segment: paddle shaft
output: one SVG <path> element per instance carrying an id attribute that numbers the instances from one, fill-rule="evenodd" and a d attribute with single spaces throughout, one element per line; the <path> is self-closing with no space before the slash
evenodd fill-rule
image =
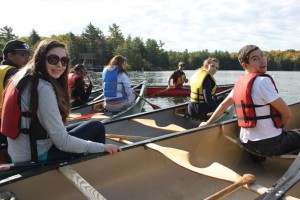
<path id="1" fill-rule="evenodd" d="M 297 183 L 300 179 L 300 152 L 297 157 L 288 169 L 284 174 L 277 182 L 275 185 L 266 192 L 255 199 L 257 200 L 273 200 L 282 199 L 287 191 Z"/>
<path id="2" fill-rule="evenodd" d="M 135 94 L 141 98 L 146 102 L 154 109 L 157 110 L 155 109 L 160 109 L 160 107 L 151 103 L 145 98 L 138 94 L 137 92 L 133 91 Z"/>
<path id="3" fill-rule="evenodd" d="M 207 200 L 215 200 L 220 199 L 233 192 L 241 187 L 246 184 L 254 183 L 256 181 L 255 177 L 251 174 L 244 174 L 242 178 L 237 182 L 234 183 L 225 188 L 210 196 L 204 199 Z"/>
<path id="4" fill-rule="evenodd" d="M 161 91 L 155 93 L 149 96 L 151 97 L 155 96 L 168 90 L 172 88 L 167 87 L 167 88 Z"/>
<path id="5" fill-rule="evenodd" d="M 143 140 L 151 138 L 149 137 L 138 136 L 126 135 L 110 134 L 106 134 L 106 137 L 111 139 L 112 138 L 126 139 L 139 140 Z"/>

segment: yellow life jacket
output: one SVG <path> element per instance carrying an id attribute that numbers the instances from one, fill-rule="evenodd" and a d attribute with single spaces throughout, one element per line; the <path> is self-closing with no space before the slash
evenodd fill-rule
<path id="1" fill-rule="evenodd" d="M 214 94 L 215 96 L 217 85 L 216 87 L 216 82 L 213 76 L 210 75 L 206 70 L 198 69 L 192 76 L 190 81 L 190 85 L 191 89 L 190 98 L 191 102 L 196 103 L 205 103 L 203 92 L 203 84 L 204 80 L 208 75 L 213 81 L 214 85 L 212 89 L 212 93 L 211 93 L 214 98 Z"/>
<path id="2" fill-rule="evenodd" d="M 173 78 L 173 84 L 176 85 L 181 85 L 181 87 L 184 83 L 186 78 L 184 73 L 183 73 L 178 70 L 176 71 L 177 73 L 177 78 L 176 82 Z"/>
<path id="3" fill-rule="evenodd" d="M 2 110 L 2 105 L 3 101 L 4 89 L 5 89 L 4 84 L 4 80 L 6 73 L 7 75 L 8 70 L 10 70 L 10 69 L 15 67 L 8 65 L 0 65 L 0 113 Z"/>

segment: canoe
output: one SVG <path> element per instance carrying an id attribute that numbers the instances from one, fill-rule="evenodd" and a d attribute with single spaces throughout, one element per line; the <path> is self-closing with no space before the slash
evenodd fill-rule
<path id="1" fill-rule="evenodd" d="M 190 95 L 190 86 L 188 85 L 186 85 L 179 89 L 171 88 L 167 90 L 167 86 L 157 85 L 151 85 L 146 87 L 147 95 L 146 97 L 159 97 L 157 96 L 164 97 L 189 97 Z M 217 93 L 227 89 L 233 87 L 233 84 L 229 84 L 227 85 L 218 85 L 217 88 Z"/>
<path id="2" fill-rule="evenodd" d="M 189 129 L 198 127 L 200 120 L 191 119 L 186 116 L 188 104 L 188 102 L 186 103 L 180 104 L 167 108 L 156 110 L 150 112 L 146 112 L 125 116 L 121 118 L 114 119 L 110 119 L 110 118 L 102 120 L 106 130 L 107 138 L 110 136 L 115 136 L 134 139 L 136 141 L 150 138 L 169 134 L 173 132 L 180 131 L 184 129 Z M 6 173 L 2 173 L 0 176 L 0 179 L 10 176 L 17 173 L 28 171 L 30 168 L 34 170 L 39 167 L 44 165 L 46 163 L 36 164 L 31 164 L 25 163 L 20 166 L 13 167 L 15 168 Z M 235 113 L 233 109 L 230 109 L 226 114 L 222 116 L 219 120 L 220 121 L 231 119 L 234 117 Z M 232 88 L 225 91 L 219 93 L 216 95 L 221 95 L 226 94 L 230 92 Z M 86 120 L 86 117 L 81 119 L 74 120 L 71 122 Z M 108 143 L 120 144 L 108 139 Z M 146 123 L 152 126 L 146 126 L 142 123 Z M 0 163 L 4 163 L 3 162 L 0 158 Z M 157 124 L 153 124 L 154 121 Z M 50 165 L 47 162 L 46 165 Z"/>
<path id="3" fill-rule="evenodd" d="M 106 119 L 113 120 L 121 118 L 125 116 L 134 114 L 139 113 L 141 112 L 145 103 L 144 99 L 146 86 L 146 81 L 144 81 L 139 84 L 133 86 L 133 90 L 140 95 L 136 97 L 136 99 L 134 104 L 130 107 L 120 112 L 112 112 L 106 111 L 103 107 L 104 101 L 103 96 L 97 96 L 98 100 L 90 102 L 86 104 L 79 107 L 72 108 L 70 116 L 70 122 L 72 123 L 83 120 L 90 119 L 96 119 L 101 120 Z"/>
<path id="4" fill-rule="evenodd" d="M 100 96 L 101 94 L 102 96 L 103 90 L 99 88 L 99 89 L 92 90 L 92 91 L 89 97 L 88 102 L 90 102 L 94 101 L 94 99 Z M 71 99 L 70 102 L 71 103 L 75 100 Z M 72 106 L 72 108 L 78 107 L 76 106 Z"/>
<path id="5" fill-rule="evenodd" d="M 56 166 L 48 166 L 39 171 L 21 174 L 0 181 L 1 191 L 14 191 L 19 198 L 26 199 L 71 199 L 82 199 L 87 196 L 91 198 L 123 199 L 204 199 L 228 186 L 234 181 L 239 180 L 243 174 L 253 174 L 257 181 L 230 194 L 227 199 L 240 200 L 254 199 L 264 192 L 278 180 L 294 160 L 279 157 L 269 158 L 263 163 L 254 163 L 250 158 L 247 152 L 227 138 L 236 138 L 240 134 L 235 118 L 204 127 L 198 127 L 171 133 L 123 146 L 121 152 L 114 156 L 107 156 L 103 154 L 93 155 L 84 160 L 76 160 Z M 285 129 L 297 128 L 300 115 L 300 103 L 290 105 L 293 117 Z M 288 199 L 295 199 L 300 198 L 300 184 L 293 187 L 288 193 Z M 143 134 L 145 130 L 138 121 L 132 132 L 138 132 Z M 120 126 L 116 121 L 110 123 L 115 125 L 121 135 L 128 127 Z M 157 125 L 162 125 L 165 120 L 156 121 Z M 178 119 L 177 125 L 186 125 Z M 152 132 L 159 129 L 153 127 Z M 173 113 L 174 118 L 178 117 Z M 183 116 L 182 121 L 186 121 Z"/>

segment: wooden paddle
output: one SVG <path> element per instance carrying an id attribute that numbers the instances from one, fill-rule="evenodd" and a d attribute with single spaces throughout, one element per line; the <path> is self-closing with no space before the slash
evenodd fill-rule
<path id="1" fill-rule="evenodd" d="M 194 166 L 190 164 L 189 157 L 189 152 L 182 150 L 174 148 L 168 147 L 159 146 L 159 145 L 153 143 L 149 143 L 145 145 L 153 150 L 154 150 L 159 152 L 178 165 L 184 168 L 199 174 L 209 177 L 221 180 L 235 183 L 240 181 L 242 177 L 238 174 L 232 170 L 216 162 L 212 163 L 210 166 L 203 168 L 199 168 Z M 249 190 L 259 194 L 262 194 L 268 190 L 268 188 L 262 186 L 255 183 L 250 183 L 252 184 L 242 186 Z M 122 139 L 117 140 L 125 144 L 132 144 L 132 142 Z M 294 198 L 289 198 L 292 199 Z"/>
<path id="2" fill-rule="evenodd" d="M 238 189 L 246 184 L 250 184 L 255 182 L 256 181 L 255 177 L 251 174 L 244 174 L 242 178 L 239 181 L 232 184 L 225 188 L 210 196 L 204 199 L 207 200 L 215 200 L 220 199 L 224 197 L 229 194 Z"/>
<path id="3" fill-rule="evenodd" d="M 145 98 L 139 95 L 137 92 L 133 91 L 135 94 L 141 98 L 151 106 L 154 110 L 159 109 L 160 109 L 160 107 L 154 104 L 153 104 L 150 102 Z"/>
<path id="4" fill-rule="evenodd" d="M 82 177 L 69 165 L 66 166 L 60 167 L 59 166 L 59 170 L 77 189 L 88 199 L 101 200 L 105 200 L 105 198 L 92 186 Z"/>
<path id="5" fill-rule="evenodd" d="M 150 137 L 137 136 L 127 135 L 111 134 L 106 134 L 106 137 L 110 139 L 115 138 L 123 139 L 136 140 L 143 140 L 150 139 Z"/>
<path id="6" fill-rule="evenodd" d="M 167 131 L 171 132 L 175 132 L 187 130 L 184 128 L 174 124 L 170 124 L 170 125 L 164 127 L 160 126 L 157 126 L 155 120 L 151 119 L 136 119 L 134 118 L 130 120 L 137 122 L 146 126 L 147 126 L 158 129 Z"/>

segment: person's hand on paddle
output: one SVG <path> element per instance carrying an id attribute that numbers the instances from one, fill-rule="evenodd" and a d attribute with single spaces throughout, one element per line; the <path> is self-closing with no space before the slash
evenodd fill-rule
<path id="1" fill-rule="evenodd" d="M 90 74 L 87 74 L 87 77 L 90 83 L 90 85 L 93 85 L 93 80 Z"/>
<path id="2" fill-rule="evenodd" d="M 121 150 L 117 145 L 109 144 L 104 144 L 104 151 L 107 152 L 111 155 L 117 154 L 117 153 L 121 151 Z"/>

